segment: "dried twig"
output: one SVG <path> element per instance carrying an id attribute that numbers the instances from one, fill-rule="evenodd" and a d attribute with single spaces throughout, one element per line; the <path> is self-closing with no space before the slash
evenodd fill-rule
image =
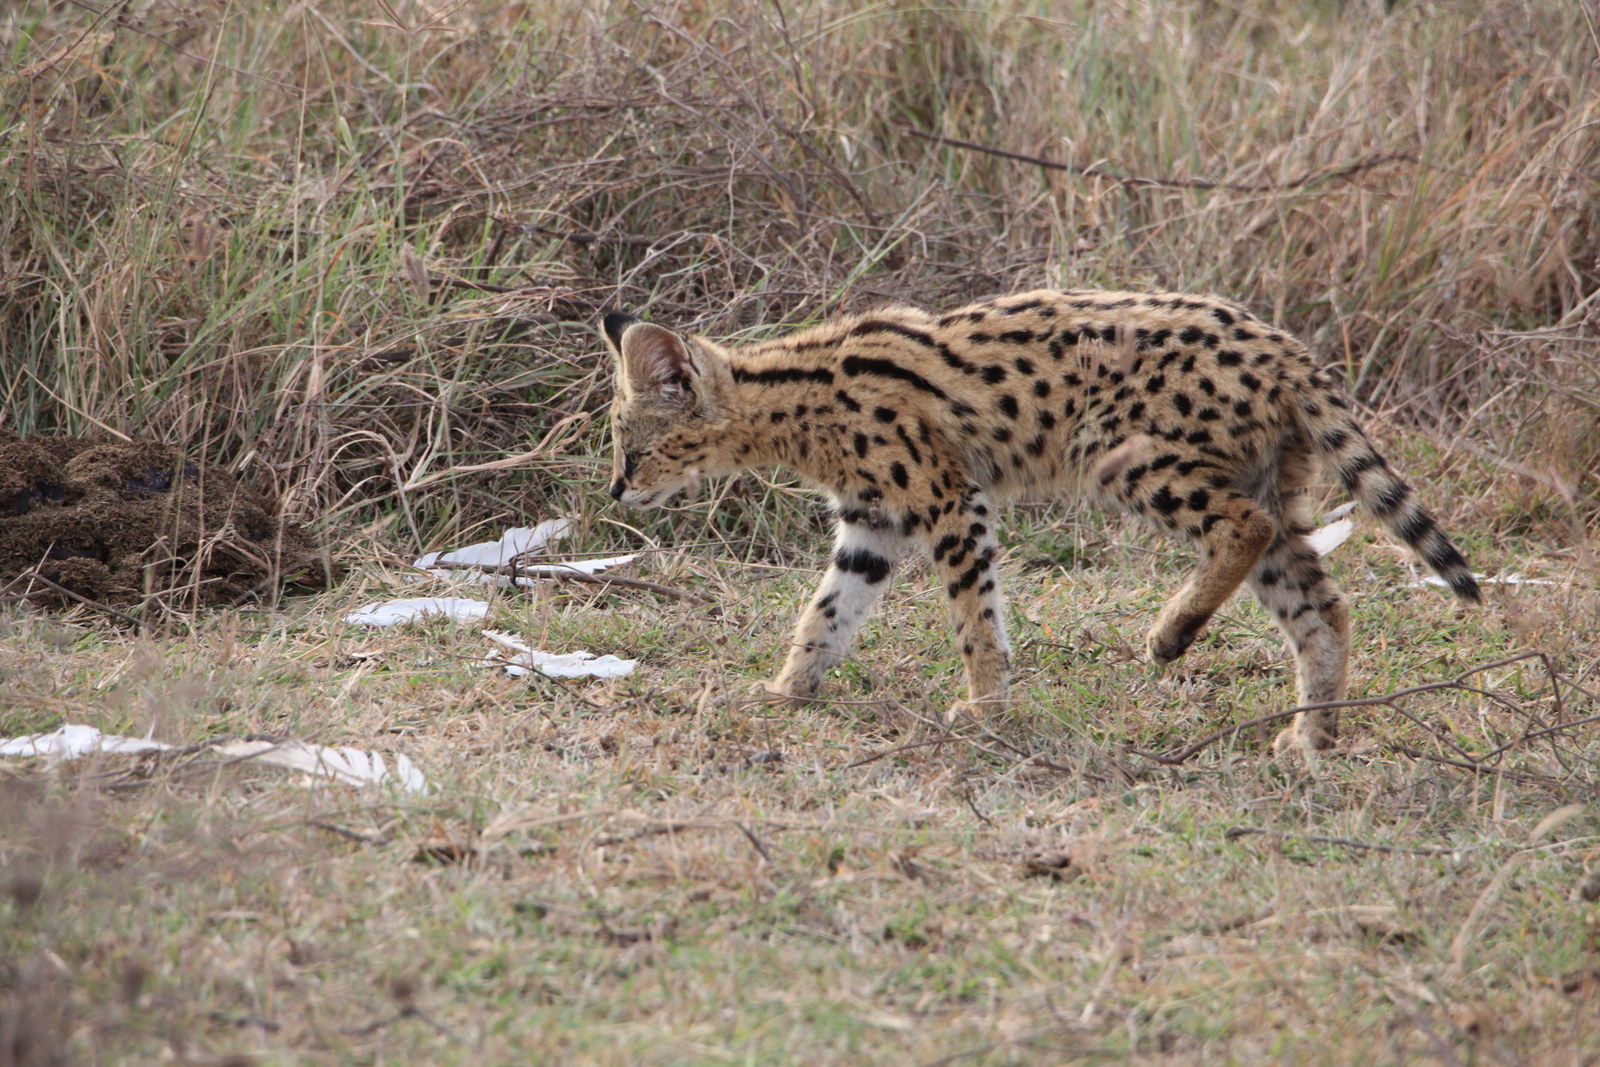
<path id="1" fill-rule="evenodd" d="M 546 227 L 531 223 L 511 223 L 496 219 L 503 225 L 511 226 L 528 233 L 551 237 L 580 245 L 591 245 L 596 244 L 629 247 L 649 248 L 669 238 L 663 237 L 652 238 L 648 237 L 620 235 L 607 235 L 576 231 L 564 231 Z"/>
<path id="2" fill-rule="evenodd" d="M 942 736 L 927 742 L 916 743 L 905 747 L 914 747 L 946 741 L 959 741 L 976 751 L 995 759 L 1008 761 L 1018 766 L 1035 766 L 1065 774 L 1077 774 L 1074 770 L 1056 763 L 1036 753 L 1029 752 L 1004 738 L 969 714 L 963 716 L 964 720 L 972 724 L 983 738 L 996 744 L 1008 751 L 1010 755 L 979 743 L 975 738 L 956 733 L 952 729 L 901 705 L 901 709 L 918 721 L 942 732 Z M 889 750 L 873 758 L 890 755 L 894 750 Z"/>
<path id="3" fill-rule="evenodd" d="M 741 831 L 763 860 L 770 865 L 774 862 L 772 858 L 758 836 L 743 823 L 735 822 L 734 826 Z"/>
<path id="4" fill-rule="evenodd" d="M 605 847 L 639 840 L 650 837 L 680 833 L 688 830 L 703 829 L 723 829 L 722 824 L 688 820 L 668 822 L 642 828 L 630 833 L 606 834 L 595 838 L 590 842 L 593 847 Z"/>
<path id="5" fill-rule="evenodd" d="M 324 830 L 353 841 L 370 846 L 379 846 L 388 844 L 392 839 L 390 832 L 393 826 L 392 822 L 384 827 L 361 829 L 349 827 L 324 819 L 314 818 L 306 820 L 307 825 Z"/>
<path id="6" fill-rule="evenodd" d="M 1395 743 L 1388 746 L 1390 751 L 1416 760 L 1435 763 L 1479 774 L 1489 773 L 1507 780 L 1527 784 L 1533 784 L 1556 788 L 1563 792 L 1567 791 L 1559 780 L 1547 776 L 1511 771 L 1496 767 L 1486 767 L 1478 763 L 1464 760 L 1457 760 L 1420 750 L 1410 745 Z"/>
<path id="7" fill-rule="evenodd" d="M 1361 172 L 1389 162 L 1418 163 L 1417 159 L 1410 154 L 1393 152 L 1377 153 L 1344 167 L 1315 169 L 1285 183 L 1244 184 L 1197 179 L 1117 175 L 1098 167 L 1071 164 L 932 133 L 908 126 L 904 130 L 914 136 L 938 143 L 1089 177 L 1099 177 L 1124 184 L 1163 187 L 1224 190 L 1244 193 L 1287 192 L 1322 180 L 1343 180 Z"/>
<path id="8" fill-rule="evenodd" d="M 454 1040 L 456 1035 L 446 1026 L 415 1006 L 406 1006 L 394 1015 L 381 1018 L 359 1027 L 341 1029 L 339 1032 L 347 1036 L 358 1037 L 370 1036 L 401 1020 L 414 1018 L 426 1023 L 441 1035 Z"/>
<path id="9" fill-rule="evenodd" d="M 1245 836 L 1260 835 L 1276 840 L 1295 839 L 1312 843 L 1333 845 L 1360 850 L 1421 855 L 1454 855 L 1486 846 L 1481 844 L 1454 848 L 1434 847 L 1406 847 L 1375 844 L 1345 838 L 1316 835 L 1287 834 L 1267 828 L 1244 826 L 1228 828 L 1223 837 L 1231 842 Z"/>
<path id="10" fill-rule="evenodd" d="M 992 829 L 996 829 L 994 822 L 981 811 L 977 806 L 969 783 L 963 791 L 963 796 L 966 803 L 969 808 L 978 819 Z"/>
<path id="11" fill-rule="evenodd" d="M 869 755 L 845 765 L 841 770 L 847 770 L 866 765 L 899 753 L 924 747 L 941 745 L 951 741 L 962 740 L 959 736 L 946 730 L 941 736 L 930 739 L 899 745 Z"/>
<path id="12" fill-rule="evenodd" d="M 575 318 L 597 315 L 603 308 L 601 304 L 568 291 L 558 295 L 552 295 L 549 291 L 561 284 L 549 281 L 531 281 L 512 286 L 481 282 L 450 275 L 430 275 L 431 283 L 438 286 L 499 295 L 509 294 L 547 299 L 558 314 L 552 321 L 565 321 Z"/>
<path id="13" fill-rule="evenodd" d="M 36 581 L 59 593 L 104 613 L 125 621 L 133 627 L 136 633 L 142 632 L 143 626 L 140 620 L 97 601 L 88 598 L 36 572 L 29 572 L 18 576 L 0 590 L 0 596 L 9 601 L 20 601 L 29 599 L 29 593 L 8 595 L 10 590 L 24 580 L 31 582 Z"/>
<path id="14" fill-rule="evenodd" d="M 1553 688 L 1558 688 L 1557 675 L 1548 657 L 1543 652 L 1529 652 L 1475 666 L 1457 675 L 1454 679 L 1407 688 L 1382 696 L 1304 705 L 1243 722 L 1213 733 L 1175 753 L 1159 754 L 1130 748 L 1130 753 L 1166 766 L 1178 766 L 1204 749 L 1243 730 L 1291 717 L 1304 711 L 1381 706 L 1388 707 L 1438 736 L 1438 732 L 1411 716 L 1397 703 L 1405 698 L 1424 693 L 1446 690 L 1466 691 L 1482 695 L 1510 708 L 1517 709 L 1517 705 L 1501 695 L 1467 684 L 1465 680 L 1471 676 L 1526 660 L 1537 659 L 1543 662 L 1550 673 Z M 1473 760 L 1469 753 L 1461 752 L 1469 761 L 1460 765 L 1481 770 L 1485 761 L 1506 751 L 1510 746 L 1504 746 L 1487 755 Z M 1440 736 L 1440 740 L 1461 751 L 1450 739 Z M 1524 734 L 1525 739 L 1543 734 Z M 1455 763 L 1441 758 L 1440 762 Z"/>
<path id="15" fill-rule="evenodd" d="M 556 565 L 527 567 L 513 564 L 497 566 L 446 562 L 430 563 L 428 569 L 469 570 L 491 575 L 547 580 L 562 580 L 593 584 L 612 585 L 643 590 L 694 604 L 712 604 L 712 599 L 703 595 L 644 580 L 601 573 L 593 574 Z"/>

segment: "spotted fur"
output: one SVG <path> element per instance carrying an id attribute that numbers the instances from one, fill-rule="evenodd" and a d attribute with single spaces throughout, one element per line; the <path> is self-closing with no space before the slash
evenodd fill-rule
<path id="1" fill-rule="evenodd" d="M 1306 538 L 1312 527 L 1305 490 L 1318 461 L 1464 600 L 1478 601 L 1478 588 L 1465 559 L 1372 446 L 1350 414 L 1350 404 L 1298 341 L 1225 299 L 1164 293 L 1040 291 L 980 302 L 940 316 L 903 306 L 848 316 L 766 344 L 731 350 L 614 312 L 603 325 L 620 367 L 612 414 L 615 456 L 612 496 L 638 508 L 655 508 L 702 477 L 785 464 L 830 494 L 837 517 L 837 546 L 818 592 L 803 611 L 785 666 L 767 690 L 782 698 L 810 698 L 843 655 L 900 558 L 918 547 L 927 553 L 946 593 L 968 683 L 967 711 L 992 711 L 1007 700 L 1008 646 L 997 566 L 996 501 L 1017 496 L 1086 493 L 1199 545 L 1199 567 L 1159 614 L 1146 639 L 1151 658 L 1163 664 L 1182 656 L 1226 599 L 1245 582 L 1275 618 L 1296 658 L 1299 703 L 1322 704 L 1346 697 L 1350 631 L 1347 603 Z M 1279 741 L 1311 749 L 1334 743 L 1336 711 L 1304 712 Z"/>

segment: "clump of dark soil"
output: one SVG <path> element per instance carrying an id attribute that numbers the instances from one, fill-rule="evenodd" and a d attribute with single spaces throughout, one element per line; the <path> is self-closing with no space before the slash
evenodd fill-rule
<path id="1" fill-rule="evenodd" d="M 272 502 L 222 468 L 184 457 L 177 448 L 146 441 L 95 443 L 78 438 L 40 437 L 21 439 L 0 430 L 0 589 L 39 604 L 64 604 L 70 599 L 28 576 L 39 575 L 98 603 L 123 607 L 156 595 L 177 606 L 194 607 L 234 604 L 289 581 L 323 583 L 323 558 L 314 539 L 296 524 L 279 522 Z"/>

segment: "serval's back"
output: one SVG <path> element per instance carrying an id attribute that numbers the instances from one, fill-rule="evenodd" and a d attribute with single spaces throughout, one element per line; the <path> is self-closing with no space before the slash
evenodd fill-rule
<path id="1" fill-rule="evenodd" d="M 618 358 L 613 496 L 642 509 L 657 506 L 699 478 L 782 463 L 829 493 L 838 516 L 837 548 L 819 591 L 803 612 L 784 669 L 766 689 L 779 698 L 809 698 L 843 655 L 898 559 L 919 545 L 928 553 L 947 594 L 970 689 L 964 709 L 983 712 L 1006 701 L 1008 648 L 996 557 L 995 502 L 1010 497 L 1085 492 L 1200 545 L 1200 566 L 1160 614 L 1147 637 L 1151 658 L 1164 663 L 1181 657 L 1224 601 L 1245 581 L 1273 614 L 1295 654 L 1300 704 L 1335 703 L 1346 696 L 1350 630 L 1347 604 L 1306 538 L 1311 528 L 1305 489 L 1318 461 L 1464 600 L 1478 600 L 1478 587 L 1463 557 L 1373 447 L 1351 416 L 1349 403 L 1298 341 L 1226 299 L 1165 293 L 1040 291 L 985 301 L 940 316 L 901 306 L 845 317 L 766 344 L 731 350 L 614 312 L 603 325 Z M 1308 749 L 1332 744 L 1336 713 L 1303 714 L 1280 740 Z"/>

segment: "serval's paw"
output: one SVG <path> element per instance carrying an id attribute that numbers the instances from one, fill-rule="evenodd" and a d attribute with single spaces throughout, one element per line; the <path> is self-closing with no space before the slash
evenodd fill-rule
<path id="1" fill-rule="evenodd" d="M 971 698 L 955 701 L 950 705 L 945 714 L 945 721 L 951 725 L 957 725 L 965 721 L 969 721 L 981 726 L 987 724 L 1005 711 L 1008 705 L 1007 698 L 1003 695 L 975 699 Z"/>
<path id="2" fill-rule="evenodd" d="M 1147 652 L 1153 662 L 1164 665 L 1181 658 L 1204 630 L 1207 619 L 1160 618 L 1147 634 Z"/>
<path id="3" fill-rule="evenodd" d="M 788 706 L 799 706 L 815 698 L 813 693 L 799 694 L 792 692 L 778 680 L 763 680 L 755 682 L 750 691 L 750 696 L 761 702 L 773 705 Z"/>
<path id="4" fill-rule="evenodd" d="M 1319 761 L 1319 756 L 1329 754 L 1337 743 L 1336 737 L 1302 715 L 1296 718 L 1293 724 L 1279 733 L 1273 742 L 1272 759 L 1285 767 L 1301 763 L 1314 774 Z"/>

